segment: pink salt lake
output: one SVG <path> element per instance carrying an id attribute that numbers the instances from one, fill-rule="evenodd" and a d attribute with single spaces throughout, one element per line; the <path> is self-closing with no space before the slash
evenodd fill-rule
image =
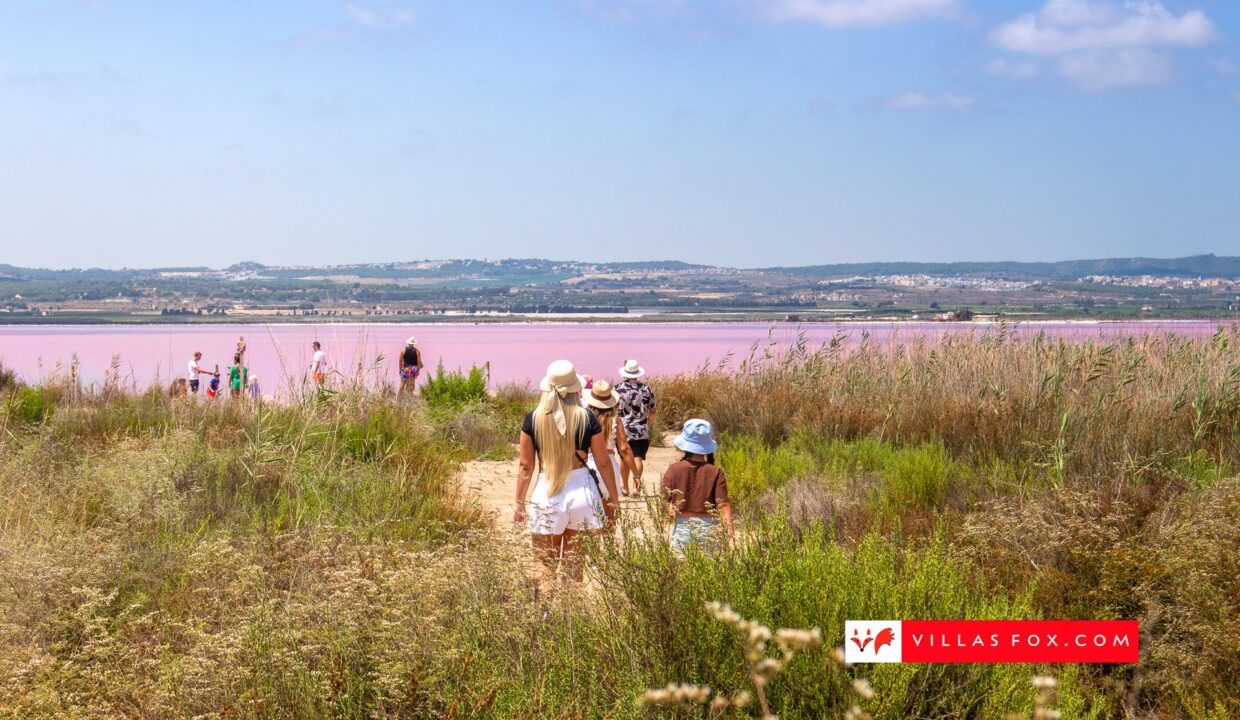
<path id="1" fill-rule="evenodd" d="M 489 363 L 492 384 L 533 382 L 540 378 L 550 360 L 570 358 L 583 373 L 615 379 L 617 368 L 628 358 L 636 358 L 651 374 L 662 375 L 688 372 L 732 357 L 734 363 L 748 356 L 754 347 L 786 346 L 802 334 L 812 347 L 844 335 L 845 344 L 856 344 L 867 332 L 872 343 L 907 343 L 936 340 L 948 334 L 994 332 L 994 326 L 971 323 L 913 322 L 856 322 L 839 324 L 733 323 L 341 324 L 85 326 L 46 325 L 0 327 L 0 363 L 31 383 L 66 371 L 75 355 L 83 383 L 100 383 L 116 356 L 119 379 L 125 386 L 141 388 L 185 375 L 187 363 L 195 350 L 203 351 L 203 367 L 229 366 L 239 336 L 245 336 L 248 348 L 246 360 L 252 374 L 261 377 L 267 394 L 301 383 L 309 365 L 313 339 L 322 342 L 337 382 L 362 374 L 369 383 L 395 381 L 397 356 L 409 335 L 416 336 L 429 372 L 441 358 L 448 370 Z M 1209 336 L 1226 324 L 1215 321 L 1168 321 L 1164 322 L 1040 322 L 1009 326 L 1009 331 L 1026 339 L 1043 331 L 1048 337 L 1072 340 L 1113 340 L 1121 337 L 1171 333 L 1186 337 Z"/>

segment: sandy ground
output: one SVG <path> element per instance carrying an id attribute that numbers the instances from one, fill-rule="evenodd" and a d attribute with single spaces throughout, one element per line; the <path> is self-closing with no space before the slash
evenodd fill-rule
<path id="1" fill-rule="evenodd" d="M 466 463 L 462 471 L 462 480 L 468 491 L 475 495 L 486 511 L 493 515 L 497 529 L 512 529 L 512 515 L 515 501 L 517 468 L 517 460 L 503 461 L 473 461 Z M 664 439 L 663 445 L 650 447 L 645 465 L 643 482 L 645 494 L 654 494 L 661 485 L 661 478 L 668 466 L 680 458 L 681 452 L 671 445 L 671 434 Z M 622 506 L 641 504 L 646 501 L 638 498 L 622 498 Z M 618 477 L 616 485 L 620 486 L 621 481 Z"/>

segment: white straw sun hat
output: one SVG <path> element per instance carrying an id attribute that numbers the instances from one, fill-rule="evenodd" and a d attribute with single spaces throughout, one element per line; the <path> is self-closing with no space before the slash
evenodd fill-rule
<path id="1" fill-rule="evenodd" d="M 624 366 L 619 369 L 619 374 L 627 378 L 631 379 L 640 377 L 645 374 L 645 370 L 639 365 L 637 361 L 633 359 L 625 360 Z"/>
<path id="2" fill-rule="evenodd" d="M 416 338 L 413 336 L 409 336 L 406 342 L 407 345 L 416 345 L 417 343 Z"/>
<path id="3" fill-rule="evenodd" d="M 555 391 L 561 396 L 570 393 L 579 393 L 582 389 L 582 381 L 571 362 L 567 360 L 557 360 L 549 365 L 545 376 L 540 383 L 540 389 L 545 392 Z"/>

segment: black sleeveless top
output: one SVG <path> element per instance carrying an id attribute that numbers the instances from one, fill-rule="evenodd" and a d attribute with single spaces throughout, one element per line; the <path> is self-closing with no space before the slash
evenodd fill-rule
<path id="1" fill-rule="evenodd" d="M 577 451 L 589 452 L 592 439 L 595 435 L 602 433 L 602 428 L 595 414 L 591 410 L 586 409 L 587 420 L 584 431 L 577 439 Z M 534 412 L 530 412 L 525 418 L 522 427 L 522 432 L 528 435 L 533 439 L 535 451 L 539 452 L 538 441 L 534 432 Z"/>

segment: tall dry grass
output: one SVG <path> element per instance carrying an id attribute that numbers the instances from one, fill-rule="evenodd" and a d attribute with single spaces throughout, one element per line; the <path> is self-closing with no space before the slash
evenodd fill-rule
<path id="1" fill-rule="evenodd" d="M 863 341 L 853 348 L 840 339 L 818 349 L 801 342 L 786 350 L 759 350 L 735 367 L 655 380 L 665 430 L 687 416 L 707 416 L 727 435 L 750 435 L 773 447 L 801 432 L 833 439 L 872 438 L 895 445 L 942 444 L 954 458 L 982 465 L 997 462 L 1015 464 L 1062 484 L 1070 478 L 1114 478 L 1162 472 L 1174 467 L 1235 468 L 1240 462 L 1240 328 L 1223 329 L 1207 340 L 1158 335 L 1107 343 L 1055 340 L 1040 336 L 1022 340 L 1005 326 L 979 334 L 945 336 L 942 340 L 893 345 Z"/>
<path id="2" fill-rule="evenodd" d="M 1103 345 L 1016 341 L 1003 333 L 907 347 L 795 348 L 787 355 L 749 360 L 732 371 L 654 380 L 665 425 L 699 413 L 715 420 L 724 435 L 720 461 L 734 478 L 745 542 L 718 558 L 676 559 L 659 534 L 633 532 L 588 542 L 585 584 L 549 585 L 535 577 L 525 538 L 499 533 L 454 481 L 461 459 L 505 456 L 530 396 L 520 388 L 440 409 L 354 384 L 276 405 L 189 402 L 155 391 L 79 387 L 70 382 L 0 390 L 0 717 L 529 717 L 707 717 L 712 707 L 638 707 L 641 693 L 674 680 L 732 700 L 755 687 L 744 639 L 703 611 L 706 602 L 722 602 L 773 627 L 820 627 L 825 649 L 840 645 L 844 618 L 1138 618 L 1143 629 L 1140 666 L 1058 667 L 1055 709 L 1068 718 L 1186 717 L 1214 720 L 1240 715 L 1240 658 L 1226 639 L 1240 634 L 1237 445 L 1237 334 L 1231 330 L 1208 340 L 1152 339 Z M 764 701 L 784 718 L 843 717 L 865 688 L 864 712 L 876 718 L 1027 715 L 1044 692 L 1028 681 L 1047 668 L 1016 666 L 884 666 L 865 671 L 839 667 L 824 648 L 807 647 L 763 682 Z M 632 526 L 659 527 L 659 507 L 630 510 Z"/>

